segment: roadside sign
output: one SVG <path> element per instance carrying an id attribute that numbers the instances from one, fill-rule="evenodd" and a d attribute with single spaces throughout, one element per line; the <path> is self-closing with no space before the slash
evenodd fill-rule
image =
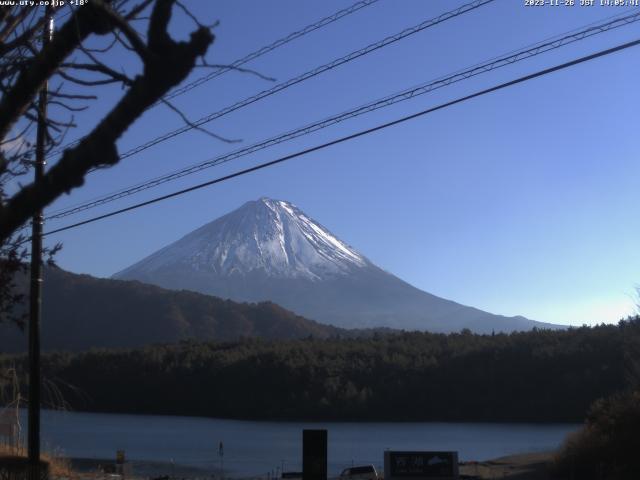
<path id="1" fill-rule="evenodd" d="M 458 457 L 457 452 L 445 451 L 385 451 L 384 456 L 384 480 L 447 480 L 459 478 L 458 465 Z"/>

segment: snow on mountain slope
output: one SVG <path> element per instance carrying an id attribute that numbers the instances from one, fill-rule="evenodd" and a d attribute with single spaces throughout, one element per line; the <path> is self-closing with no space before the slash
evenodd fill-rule
<path id="1" fill-rule="evenodd" d="M 414 287 L 378 267 L 289 202 L 262 198 L 247 203 L 236 210 L 200 228 L 115 275 L 119 279 L 138 280 L 167 288 L 191 290 L 237 301 L 272 301 L 307 318 L 345 328 L 387 327 L 400 329 L 448 332 L 468 328 L 476 332 L 526 330 L 534 327 L 551 328 L 555 326 L 532 321 L 522 317 L 506 317 L 489 313 L 429 294 Z"/>
<path id="2" fill-rule="evenodd" d="M 320 280 L 349 273 L 354 269 L 365 267 L 370 263 L 362 256 L 311 219 L 293 205 L 284 201 L 261 198 L 260 200 L 248 202 L 236 210 L 196 230 L 138 263 L 114 275 L 118 278 L 126 278 L 130 273 L 146 274 L 161 268 L 173 266 L 192 269 L 199 272 L 209 272 L 223 276 L 244 275 L 258 271 L 270 277 Z"/>

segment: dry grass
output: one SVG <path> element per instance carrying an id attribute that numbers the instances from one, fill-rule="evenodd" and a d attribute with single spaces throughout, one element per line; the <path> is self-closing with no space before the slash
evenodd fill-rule
<path id="1" fill-rule="evenodd" d="M 460 473 L 468 475 L 476 476 L 482 479 L 504 479 L 502 478 L 517 480 L 547 480 L 553 478 L 551 473 L 552 467 L 553 453 L 531 453 L 527 454 L 514 455 L 489 461 L 479 462 L 463 462 L 460 467 Z"/>
<path id="2" fill-rule="evenodd" d="M 41 460 L 47 462 L 49 465 L 49 473 L 52 478 L 59 478 L 63 477 L 70 478 L 76 478 L 78 477 L 77 473 L 73 471 L 70 460 L 59 456 L 51 452 L 43 452 L 41 455 Z M 26 458 L 26 450 L 22 447 L 17 447 L 10 445 L 0 444 L 0 457 L 17 457 Z"/>

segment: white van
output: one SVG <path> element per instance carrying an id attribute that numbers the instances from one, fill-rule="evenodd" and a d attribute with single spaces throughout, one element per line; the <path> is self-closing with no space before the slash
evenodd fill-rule
<path id="1" fill-rule="evenodd" d="M 365 466 L 356 466 L 344 469 L 340 475 L 340 480 L 378 480 L 378 475 L 374 466 L 372 465 L 367 465 Z"/>

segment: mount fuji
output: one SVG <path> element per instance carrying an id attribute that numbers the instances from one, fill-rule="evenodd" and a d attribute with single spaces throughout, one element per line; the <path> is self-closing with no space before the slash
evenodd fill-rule
<path id="1" fill-rule="evenodd" d="M 236 210 L 205 225 L 114 275 L 116 279 L 141 281 L 172 289 L 184 289 L 245 302 L 271 301 L 308 318 L 344 328 L 388 327 L 395 329 L 453 332 L 466 328 L 478 333 L 505 332 L 538 328 L 559 328 L 555 325 L 533 321 L 520 316 L 508 317 L 493 314 L 432 295 L 416 288 L 380 268 L 292 204 L 285 201 L 263 198 L 246 203 Z"/>

